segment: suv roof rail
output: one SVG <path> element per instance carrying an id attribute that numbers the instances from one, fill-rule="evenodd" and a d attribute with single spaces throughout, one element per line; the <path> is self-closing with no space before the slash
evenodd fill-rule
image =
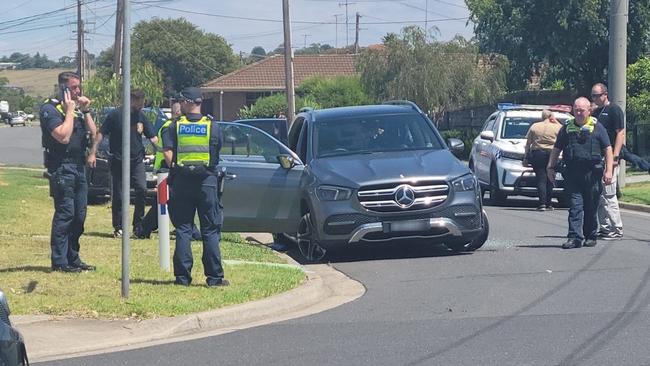
<path id="1" fill-rule="evenodd" d="M 382 102 L 382 104 L 387 105 L 398 105 L 409 106 L 411 107 L 420 113 L 422 113 L 421 109 L 417 106 L 417 104 L 411 101 L 405 100 L 390 100 Z"/>
<path id="2" fill-rule="evenodd" d="M 314 108 L 309 106 L 305 106 L 299 109 L 299 113 L 309 112 L 314 110 Z"/>
<path id="3" fill-rule="evenodd" d="M 568 105 L 556 104 L 558 105 L 535 105 L 527 104 L 505 103 L 498 103 L 496 108 L 502 111 L 513 110 L 539 110 L 548 109 L 548 110 L 561 112 L 570 113 L 572 109 L 572 107 Z"/>

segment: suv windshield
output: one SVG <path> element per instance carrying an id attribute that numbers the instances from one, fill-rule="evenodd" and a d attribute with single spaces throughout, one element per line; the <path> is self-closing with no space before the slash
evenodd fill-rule
<path id="1" fill-rule="evenodd" d="M 374 115 L 321 121 L 316 125 L 315 148 L 317 157 L 322 157 L 363 153 L 428 149 L 437 150 L 444 148 L 426 119 L 418 114 L 395 114 L 393 115 Z"/>
<path id="2" fill-rule="evenodd" d="M 529 129 L 532 124 L 541 120 L 541 118 L 523 117 L 505 117 L 503 125 L 502 134 L 501 138 L 510 139 L 524 139 Z"/>

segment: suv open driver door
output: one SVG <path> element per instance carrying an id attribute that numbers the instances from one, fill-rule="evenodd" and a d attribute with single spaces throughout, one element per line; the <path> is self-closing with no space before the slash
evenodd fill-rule
<path id="1" fill-rule="evenodd" d="M 244 232 L 295 233 L 300 219 L 300 182 L 304 167 L 297 155 L 280 142 L 263 131 L 254 127 L 235 123 L 219 122 L 224 138 L 224 144 L 221 150 L 219 165 L 226 168 L 225 186 L 222 198 L 224 221 L 223 232 Z"/>

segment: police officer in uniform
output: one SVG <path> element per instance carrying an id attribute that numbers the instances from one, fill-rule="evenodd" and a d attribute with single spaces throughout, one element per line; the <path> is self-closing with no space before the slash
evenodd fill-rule
<path id="1" fill-rule="evenodd" d="M 40 109 L 40 116 L 42 135 L 42 144 L 44 148 L 44 162 L 50 181 L 50 194 L 53 198 L 55 211 L 52 222 L 51 235 L 51 260 L 52 270 L 73 273 L 77 273 L 83 270 L 95 270 L 94 266 L 84 263 L 79 256 L 79 239 L 83 232 L 86 215 L 88 190 L 85 172 L 85 163 L 94 168 L 96 160 L 95 152 L 91 150 L 87 157 L 85 150 L 93 145 L 89 143 L 89 137 L 95 135 L 96 127 L 89 108 L 91 100 L 81 95 L 80 78 L 76 73 L 64 72 L 58 75 L 59 99 L 47 99 Z"/>
<path id="2" fill-rule="evenodd" d="M 203 245 L 202 259 L 207 287 L 228 286 L 228 282 L 224 277 L 219 244 L 221 228 L 223 220 L 219 194 L 220 178 L 217 168 L 219 153 L 223 143 L 222 133 L 216 122 L 200 113 L 202 98 L 199 88 L 189 87 L 182 90 L 180 96 L 183 115 L 177 120 L 172 122 L 163 134 L 165 160 L 170 168 L 170 184 L 173 197 L 172 208 L 176 233 L 176 245 L 173 259 L 175 284 L 189 286 L 192 281 L 191 273 L 193 261 L 190 245 L 195 211 L 198 211 Z"/>
<path id="3" fill-rule="evenodd" d="M 156 150 L 154 164 L 153 168 L 155 172 L 168 172 L 169 168 L 164 158 L 163 151 L 163 135 L 172 122 L 181 116 L 180 105 L 177 101 L 172 104 L 172 118 L 164 122 L 157 134 Z M 149 238 L 152 232 L 158 228 L 158 219 L 157 215 L 158 209 L 158 196 L 154 196 L 155 201 L 144 217 L 140 229 L 134 234 L 140 238 Z M 201 240 L 201 235 L 199 230 L 192 221 L 192 240 Z M 169 216 L 173 224 L 172 213 L 170 209 Z M 179 112 L 174 112 L 177 106 Z"/>
<path id="4" fill-rule="evenodd" d="M 597 216 L 600 197 L 604 184 L 611 184 L 613 171 L 613 156 L 612 149 L 606 129 L 594 118 L 590 116 L 590 103 L 588 99 L 582 97 L 575 100 L 573 108 L 575 117 L 567 121 L 566 126 L 561 129 L 551 154 L 547 168 L 549 178 L 554 184 L 558 156 L 562 151 L 565 167 L 562 173 L 565 181 L 565 189 L 570 198 L 569 219 L 569 227 L 567 239 L 562 248 L 567 249 L 578 248 L 583 246 L 594 247 L 597 243 L 598 220 Z"/>

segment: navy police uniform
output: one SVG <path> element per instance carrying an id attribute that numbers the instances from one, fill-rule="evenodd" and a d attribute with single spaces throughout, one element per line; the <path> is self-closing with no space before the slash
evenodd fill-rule
<path id="1" fill-rule="evenodd" d="M 576 246 L 581 246 L 585 239 L 596 240 L 597 236 L 598 223 L 597 214 L 600 195 L 603 189 L 602 182 L 604 170 L 604 164 L 603 160 L 606 148 L 611 146 L 606 129 L 591 116 L 583 126 L 578 126 L 574 119 L 570 119 L 560 131 L 554 147 L 562 151 L 565 167 L 562 172 L 565 183 L 565 190 L 570 198 L 568 239 L 573 239 Z"/>
<path id="2" fill-rule="evenodd" d="M 83 232 L 87 209 L 87 195 L 88 189 L 85 172 L 86 149 L 88 145 L 88 137 L 83 114 L 79 111 L 75 111 L 73 131 L 68 144 L 59 143 L 52 135 L 52 131 L 62 124 L 65 118 L 65 112 L 61 102 L 55 99 L 47 99 L 40 109 L 40 116 L 42 135 L 42 144 L 44 148 L 44 164 L 50 177 L 50 195 L 54 201 L 54 213 L 51 230 L 51 263 L 53 269 L 69 272 L 75 272 L 87 266 L 79 257 L 79 239 Z"/>
<path id="3" fill-rule="evenodd" d="M 173 164 L 169 178 L 172 195 L 169 211 L 173 213 L 176 230 L 176 244 L 173 259 L 175 283 L 181 285 L 189 285 L 192 280 L 191 273 L 193 262 L 191 248 L 192 226 L 196 210 L 198 212 L 203 245 L 202 261 L 208 287 L 225 284 L 219 244 L 223 218 L 219 195 L 219 176 L 217 168 L 219 153 L 223 143 L 222 133 L 216 122 L 199 114 L 187 114 L 174 121 L 163 133 L 164 148 L 174 150 Z"/>
<path id="4" fill-rule="evenodd" d="M 133 229 L 136 236 L 141 232 L 141 223 L 143 219 L 146 201 L 146 177 L 144 161 L 145 151 L 141 135 L 137 130 L 137 124 L 142 123 L 144 135 L 148 140 L 156 136 L 153 126 L 142 111 L 130 113 L 130 183 L 134 190 L 133 203 L 134 201 Z M 112 178 L 112 224 L 116 233 L 122 230 L 122 158 L 122 109 L 115 109 L 108 114 L 99 131 L 105 136 L 110 136 L 109 145 L 112 156 L 110 166 Z"/>

